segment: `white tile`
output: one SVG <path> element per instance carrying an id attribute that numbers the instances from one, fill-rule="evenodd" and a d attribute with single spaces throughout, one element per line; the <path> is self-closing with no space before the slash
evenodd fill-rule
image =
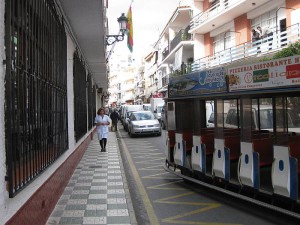
<path id="1" fill-rule="evenodd" d="M 107 186 L 106 185 L 104 186 L 91 186 L 90 190 L 107 190 Z"/>
<path id="2" fill-rule="evenodd" d="M 126 204 L 126 198 L 108 198 L 107 201 L 108 204 Z"/>
<path id="3" fill-rule="evenodd" d="M 93 183 L 102 182 L 107 182 L 107 179 L 93 179 Z"/>
<path id="4" fill-rule="evenodd" d="M 106 217 L 84 217 L 83 220 L 83 224 L 106 224 L 107 222 L 107 221 Z"/>
<path id="5" fill-rule="evenodd" d="M 76 205 L 87 204 L 87 199 L 69 199 L 68 201 L 68 205 Z"/>
<path id="6" fill-rule="evenodd" d="M 86 210 L 107 210 L 107 204 L 101 204 L 97 205 L 88 205 L 86 206 Z"/>
<path id="7" fill-rule="evenodd" d="M 107 199 L 107 194 L 89 194 L 89 197 L 87 198 L 92 199 Z"/>
<path id="8" fill-rule="evenodd" d="M 108 191 L 107 189 L 107 194 L 124 194 L 125 192 L 125 190 L 123 189 L 109 189 Z"/>
<path id="9" fill-rule="evenodd" d="M 84 212 L 86 211 L 82 210 L 65 210 L 63 213 L 63 217 L 84 217 Z"/>
<path id="10" fill-rule="evenodd" d="M 73 194 L 77 194 L 75 195 L 82 194 L 89 194 L 89 190 L 75 190 L 71 193 Z"/>
<path id="11" fill-rule="evenodd" d="M 110 209 L 112 210 L 107 210 L 107 216 L 129 216 L 128 210 L 126 209 Z"/>
<path id="12" fill-rule="evenodd" d="M 124 183 L 122 182 L 108 182 L 107 185 L 110 186 L 123 186 Z"/>

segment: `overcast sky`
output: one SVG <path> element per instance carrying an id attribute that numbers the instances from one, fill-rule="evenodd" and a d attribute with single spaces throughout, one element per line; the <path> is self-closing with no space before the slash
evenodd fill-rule
<path id="1" fill-rule="evenodd" d="M 171 16 L 174 12 L 176 8 L 182 0 L 134 0 L 132 4 L 133 24 L 133 43 L 134 41 L 133 51 L 134 57 L 138 60 L 139 58 L 148 54 L 150 50 L 150 46 L 154 44 L 158 40 L 159 36 L 166 25 Z M 117 18 L 123 13 L 127 14 L 131 1 L 132 0 L 108 0 L 108 5 L 107 14 L 109 26 L 109 34 L 117 34 L 119 29 Z M 127 36 L 126 39 L 122 42 L 117 43 L 114 49 L 114 53 L 122 52 L 129 53 L 127 46 Z"/>

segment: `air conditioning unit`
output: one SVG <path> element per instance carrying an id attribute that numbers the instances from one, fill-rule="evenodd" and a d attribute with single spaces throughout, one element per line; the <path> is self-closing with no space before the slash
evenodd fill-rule
<path id="1" fill-rule="evenodd" d="M 103 89 L 102 88 L 98 88 L 97 92 L 100 94 L 102 93 Z"/>

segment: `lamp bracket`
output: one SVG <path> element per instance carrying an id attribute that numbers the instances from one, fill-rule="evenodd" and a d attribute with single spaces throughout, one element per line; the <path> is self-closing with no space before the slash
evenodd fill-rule
<path id="1" fill-rule="evenodd" d="M 124 39 L 124 35 L 123 33 L 119 35 L 106 35 L 106 45 L 108 46 L 114 44 L 116 42 L 123 41 Z"/>

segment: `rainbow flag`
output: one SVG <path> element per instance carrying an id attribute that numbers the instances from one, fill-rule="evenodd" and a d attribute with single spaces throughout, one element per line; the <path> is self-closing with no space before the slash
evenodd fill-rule
<path id="1" fill-rule="evenodd" d="M 131 53 L 133 50 L 133 29 L 132 18 L 132 14 L 131 5 L 130 5 L 127 15 L 128 22 L 127 25 L 127 45 Z"/>

